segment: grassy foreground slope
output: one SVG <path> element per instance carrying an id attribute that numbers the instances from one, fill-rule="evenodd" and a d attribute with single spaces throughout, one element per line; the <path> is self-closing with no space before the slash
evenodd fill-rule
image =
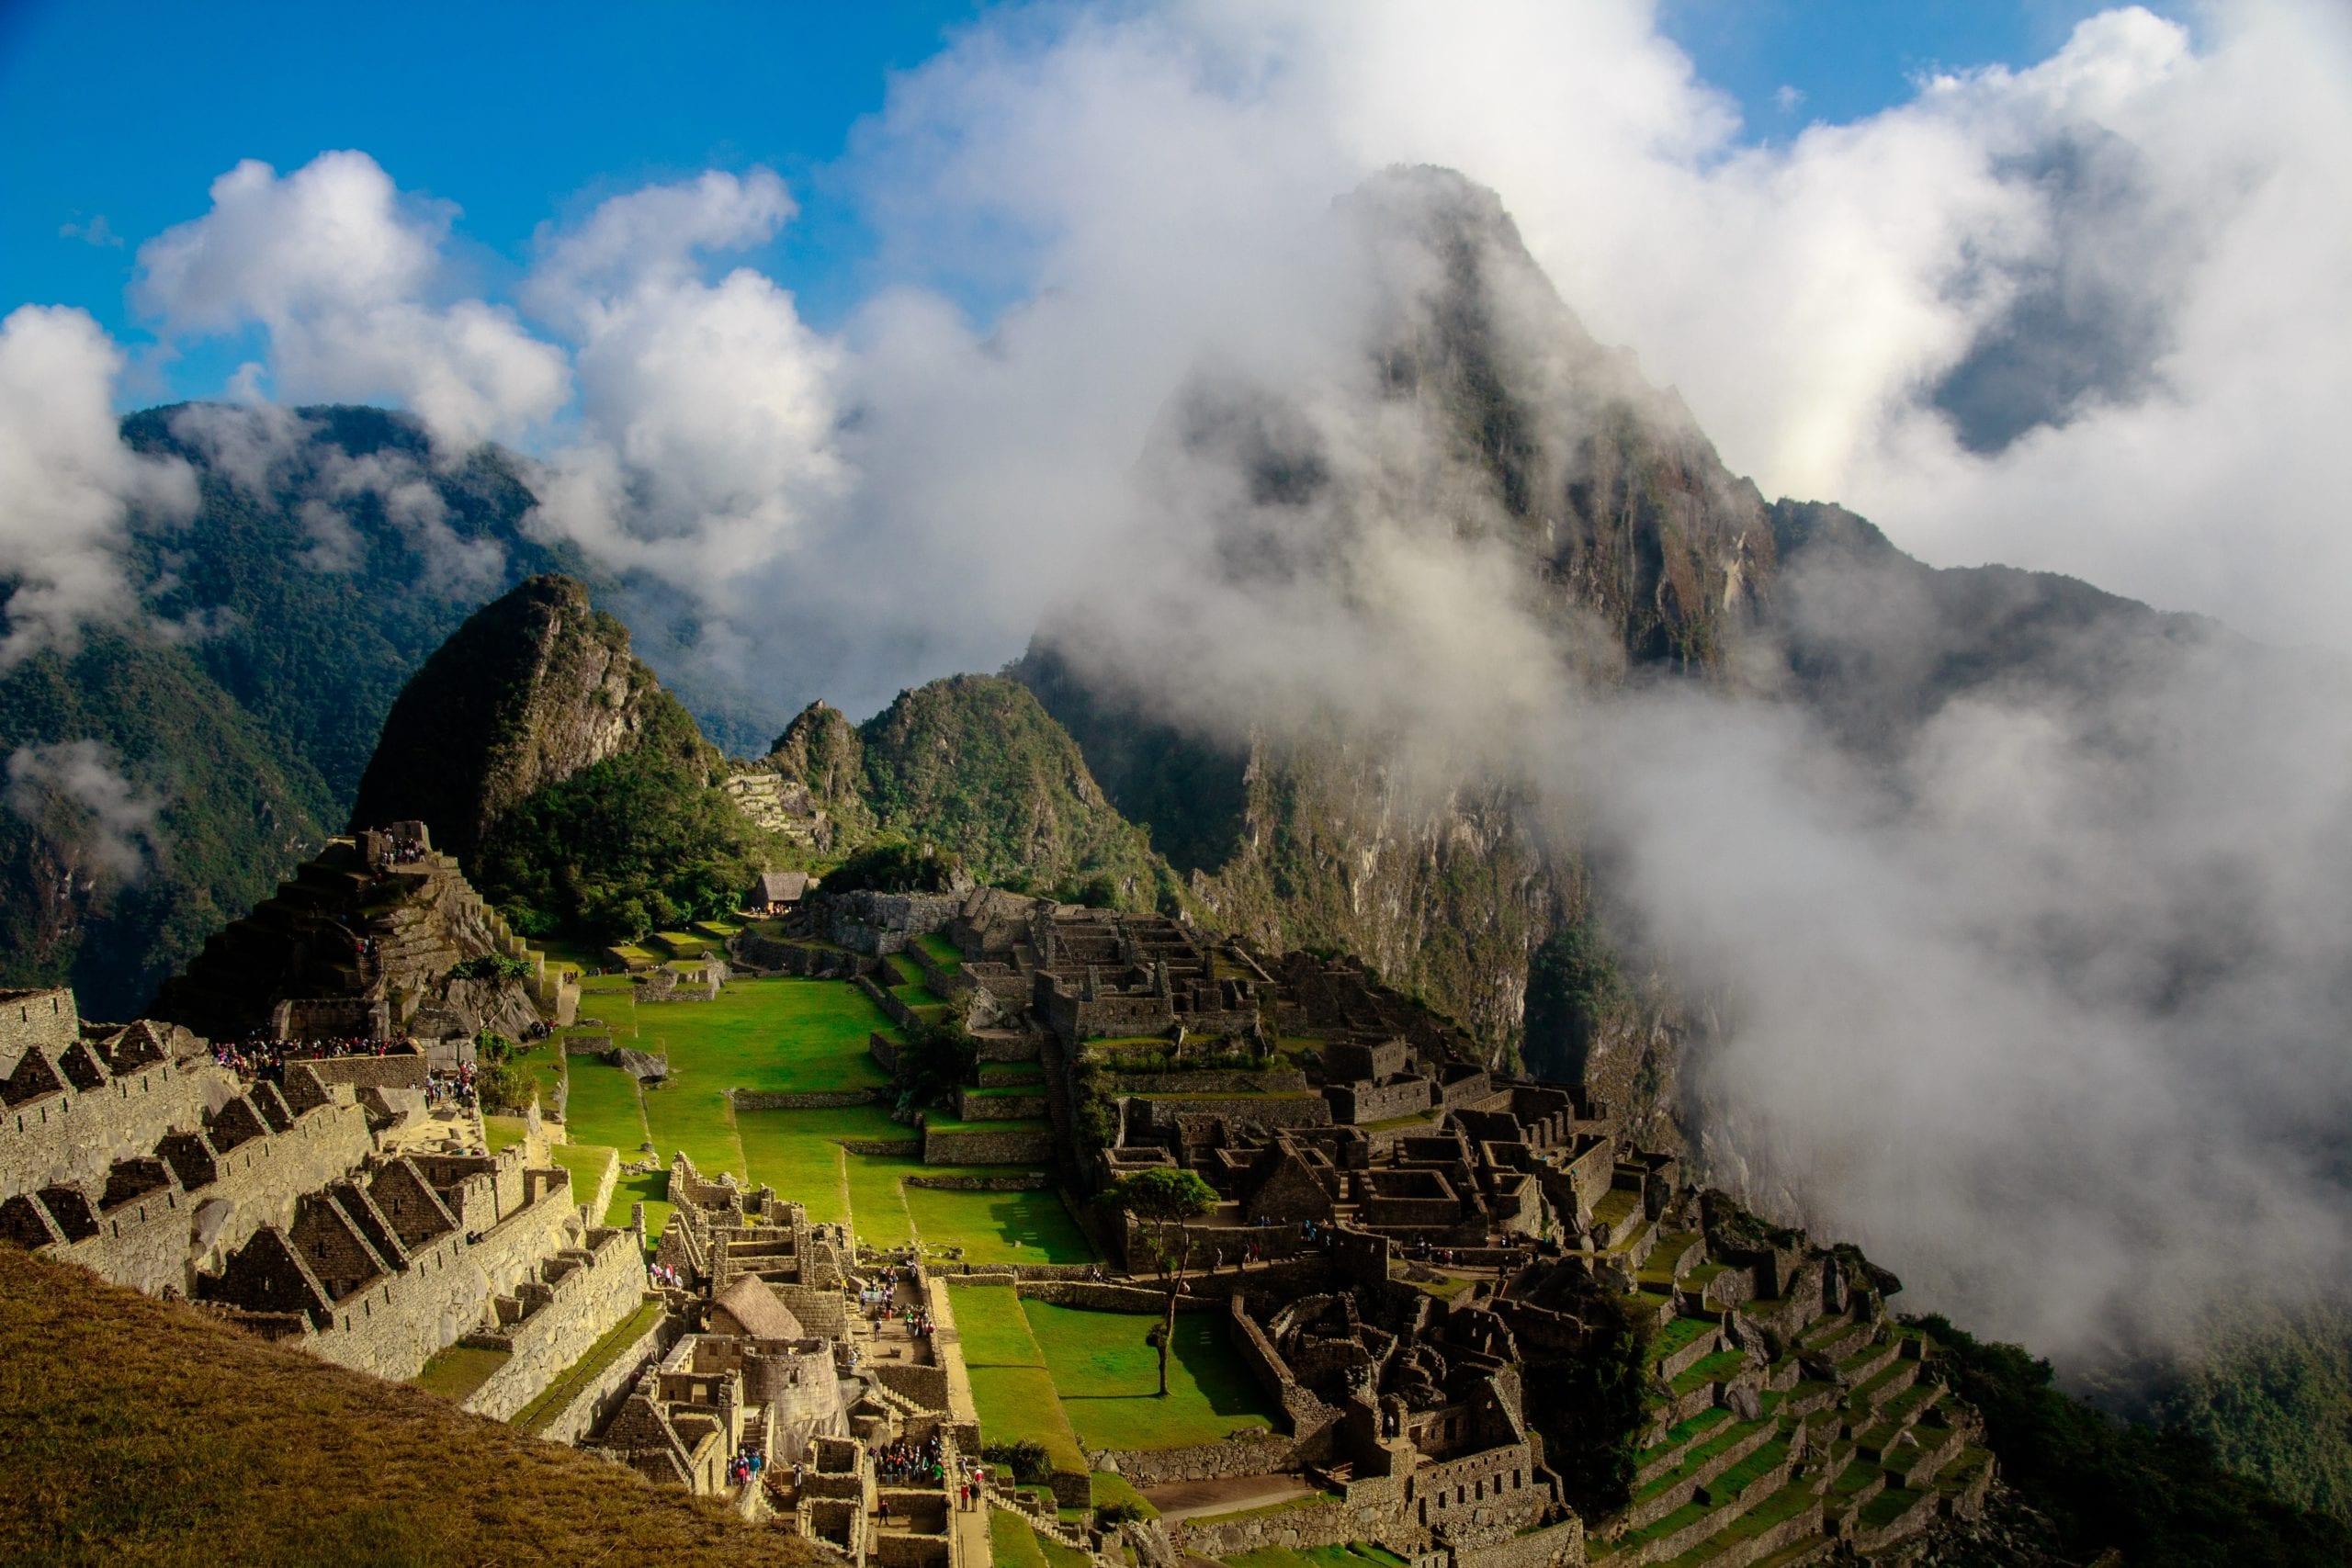
<path id="1" fill-rule="evenodd" d="M 813 1551 L 796 1540 L 740 1524 L 718 1504 L 657 1487 L 620 1467 L 461 1413 L 425 1393 L 346 1371 L 215 1325 L 196 1312 L 101 1282 L 94 1276 L 0 1245 L 0 1561 L 51 1563 L 427 1565 L 512 1562 L 812 1563 Z"/>

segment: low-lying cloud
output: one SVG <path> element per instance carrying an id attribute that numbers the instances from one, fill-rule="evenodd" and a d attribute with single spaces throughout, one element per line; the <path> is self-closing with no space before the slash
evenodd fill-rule
<path id="1" fill-rule="evenodd" d="M 92 739 L 19 747 L 5 761 L 6 786 L 0 797 L 12 813 L 51 837 L 81 875 L 104 886 L 116 886 L 140 879 L 151 866 L 161 800 L 133 785 L 121 773 L 112 749 Z"/>

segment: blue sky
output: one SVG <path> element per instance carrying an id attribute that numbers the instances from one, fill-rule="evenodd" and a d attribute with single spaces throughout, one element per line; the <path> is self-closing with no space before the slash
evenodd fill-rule
<path id="1" fill-rule="evenodd" d="M 129 5 L 117 0 L 0 0 L 0 310 L 28 302 L 80 305 L 134 349 L 150 339 L 125 297 L 138 244 L 166 227 L 202 214 L 209 182 L 243 157 L 292 170 L 323 149 L 364 149 L 402 186 L 461 207 L 458 231 L 490 283 L 520 259 L 537 225 L 617 189 L 707 167 L 773 166 L 791 184 L 803 213 L 754 264 L 797 292 L 810 321 L 831 325 L 876 281 L 868 236 L 846 193 L 821 177 L 858 119 L 880 107 L 890 73 L 917 65 L 984 7 L 967 0 L 851 6 L 710 5 L 526 6 L 414 3 L 395 10 L 250 4 Z M 2092 6 L 2073 0 L 1666 0 L 1662 22 L 1710 80 L 1740 101 L 1751 139 L 1783 140 L 1815 118 L 1850 119 L 1903 98 L 1922 70 L 2040 58 Z M 122 390 L 127 403 L 211 392 L 253 344 L 198 343 L 134 374 Z"/>

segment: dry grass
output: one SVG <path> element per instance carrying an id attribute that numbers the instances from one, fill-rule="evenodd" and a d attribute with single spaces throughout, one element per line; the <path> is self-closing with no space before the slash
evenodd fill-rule
<path id="1" fill-rule="evenodd" d="M 741 1524 L 718 1503 L 656 1487 L 620 1467 L 461 1413 L 426 1393 L 336 1368 L 63 1267 L 0 1245 L 0 1562 L 52 1563 L 439 1565 L 528 1563 L 812 1564 L 815 1553 L 800 1540 Z"/>

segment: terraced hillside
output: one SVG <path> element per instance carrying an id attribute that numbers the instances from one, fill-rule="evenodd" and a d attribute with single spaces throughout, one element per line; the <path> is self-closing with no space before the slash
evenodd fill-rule
<path id="1" fill-rule="evenodd" d="M 640 984 L 628 975 L 605 975 L 583 982 L 580 1021 L 526 1059 L 540 1078 L 543 1105 L 561 1100 L 563 1135 L 576 1147 L 614 1149 L 624 1162 L 652 1168 L 622 1174 L 606 1219 L 626 1224 L 633 1203 L 647 1202 L 649 1231 L 657 1235 L 668 1213 L 662 1196 L 670 1157 L 682 1150 L 707 1175 L 729 1172 L 751 1187 L 764 1183 L 807 1206 L 813 1222 L 851 1224 L 860 1243 L 885 1248 L 911 1245 L 975 1262 L 1087 1262 L 1094 1252 L 1049 1180 L 1046 1148 L 1016 1138 L 1012 1158 L 992 1138 L 963 1139 L 974 1153 L 956 1154 L 954 1134 L 1044 1125 L 1040 1118 L 991 1119 L 1018 1109 L 1020 1098 L 973 1091 L 968 1124 L 944 1111 L 922 1124 L 898 1119 L 888 1060 L 906 1043 L 905 1002 L 891 992 L 922 990 L 920 977 L 888 988 L 867 982 L 737 976 L 710 1001 L 645 1002 Z M 665 1058 L 669 1076 L 658 1085 L 644 1084 L 603 1055 L 618 1047 Z M 1007 1063 L 990 1072 L 1035 1070 Z"/>
<path id="2" fill-rule="evenodd" d="M 1829 1311 L 1819 1287 L 1758 1295 L 1780 1269 L 1750 1254 L 1719 1258 L 1706 1233 L 1645 1217 L 1629 1189 L 1615 1188 L 1594 1206 L 1594 1218 L 1611 1227 L 1610 1254 L 1635 1282 L 1626 1305 L 1648 1333 L 1649 1398 L 1630 1507 L 1595 1529 L 1591 1560 L 1622 1568 L 1667 1563 L 1675 1568 L 1780 1568 L 1825 1557 L 1837 1546 L 1874 1553 L 1951 1516 L 1974 1516 L 1994 1474 L 1979 1417 L 1949 1397 L 1928 1335 L 1892 1321 L 1868 1277 L 1840 1280 L 1827 1294 L 1840 1303 Z"/>

